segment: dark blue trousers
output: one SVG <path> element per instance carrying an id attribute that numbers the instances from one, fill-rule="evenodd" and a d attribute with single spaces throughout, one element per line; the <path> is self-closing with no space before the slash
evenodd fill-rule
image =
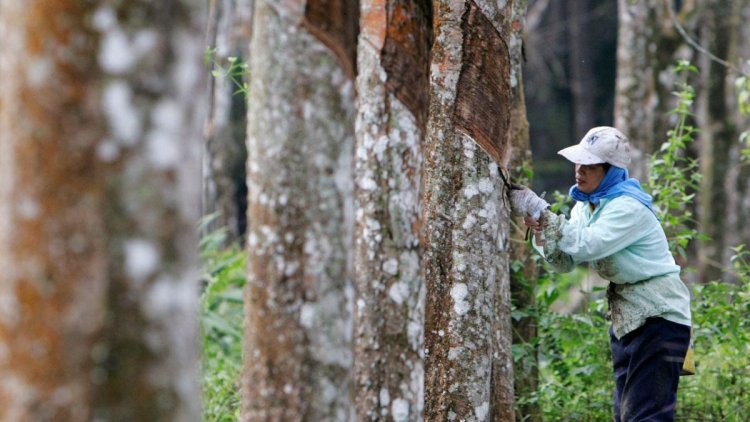
<path id="1" fill-rule="evenodd" d="M 613 400 L 614 421 L 619 422 L 652 421 L 673 421 L 677 398 L 677 391 L 680 373 L 690 339 L 690 327 L 657 317 L 648 319 L 644 325 L 617 340 L 610 327 L 611 348 L 615 381 L 615 389 Z"/>

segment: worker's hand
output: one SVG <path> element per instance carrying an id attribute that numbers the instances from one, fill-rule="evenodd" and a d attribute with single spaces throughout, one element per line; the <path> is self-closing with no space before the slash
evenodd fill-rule
<path id="1" fill-rule="evenodd" d="M 543 199 L 538 196 L 527 187 L 520 185 L 514 185 L 510 192 L 510 198 L 512 211 L 516 214 L 526 217 L 531 217 L 534 221 L 539 221 L 543 211 L 550 205 Z"/>
<path id="2" fill-rule="evenodd" d="M 523 220 L 525 225 L 531 230 L 533 231 L 534 236 L 536 244 L 540 246 L 544 246 L 544 241 L 542 237 L 543 220 L 543 215 L 539 220 L 535 220 L 529 216 L 525 216 Z"/>

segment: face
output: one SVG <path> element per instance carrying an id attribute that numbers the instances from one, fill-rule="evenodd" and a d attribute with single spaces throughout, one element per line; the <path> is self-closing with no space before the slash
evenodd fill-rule
<path id="1" fill-rule="evenodd" d="M 587 165 L 575 164 L 575 175 L 577 188 L 584 193 L 589 194 L 595 191 L 604 177 L 606 172 L 602 164 Z"/>

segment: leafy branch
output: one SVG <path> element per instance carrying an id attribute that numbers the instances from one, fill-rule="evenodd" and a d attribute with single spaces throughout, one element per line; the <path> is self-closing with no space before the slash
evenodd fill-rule
<path id="1" fill-rule="evenodd" d="M 221 63 L 216 57 L 217 48 L 209 47 L 204 53 L 204 64 L 212 67 L 211 73 L 213 77 L 219 80 L 229 80 L 237 89 L 233 94 L 241 94 L 247 98 L 249 95 L 249 85 L 247 81 L 249 74 L 249 68 L 247 63 L 234 56 L 226 57 L 225 63 Z"/>
<path id="2" fill-rule="evenodd" d="M 659 151 L 651 157 L 651 171 L 647 182 L 669 241 L 670 250 L 686 259 L 686 248 L 690 240 L 698 237 L 697 231 L 691 227 L 693 216 L 688 206 L 693 200 L 701 179 L 696 160 L 687 156 L 685 152 L 689 144 L 693 142 L 694 135 L 699 130 L 688 123 L 693 115 L 691 111 L 696 92 L 688 82 L 689 73 L 698 73 L 698 69 L 687 61 L 679 61 L 674 71 L 681 76 L 681 80 L 677 85 L 677 91 L 672 93 L 678 98 L 678 105 L 669 113 L 677 117 L 677 124 L 667 133 L 668 139 L 662 145 Z"/>

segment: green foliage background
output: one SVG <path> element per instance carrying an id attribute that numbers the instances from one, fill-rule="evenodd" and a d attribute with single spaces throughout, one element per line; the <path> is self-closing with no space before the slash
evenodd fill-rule
<path id="1" fill-rule="evenodd" d="M 225 243 L 225 231 L 219 230 L 204 237 L 201 246 L 204 268 L 203 279 L 205 284 L 201 302 L 202 365 L 203 413 L 203 421 L 220 422 L 235 421 L 239 419 L 240 405 L 240 377 L 242 365 L 242 341 L 244 314 L 243 299 L 243 287 L 245 283 L 245 256 L 241 248 L 234 246 L 227 248 L 221 246 Z"/>

